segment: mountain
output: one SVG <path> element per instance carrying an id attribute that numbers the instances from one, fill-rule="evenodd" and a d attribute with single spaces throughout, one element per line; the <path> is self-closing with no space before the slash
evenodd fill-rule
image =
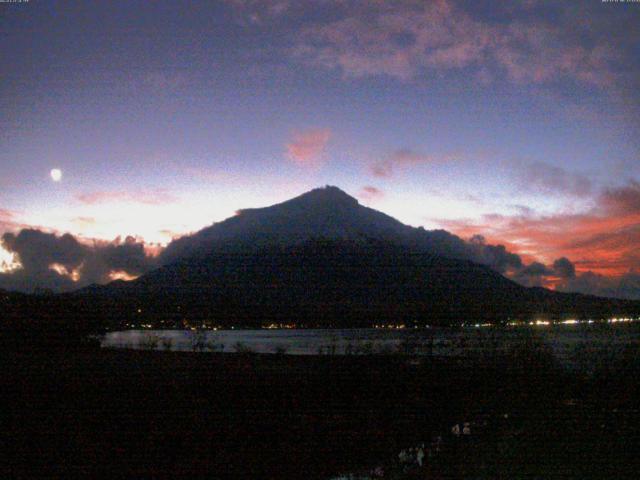
<path id="1" fill-rule="evenodd" d="M 366 326 L 377 323 L 438 324 L 532 318 L 541 315 L 552 317 L 599 317 L 640 311 L 639 303 L 575 294 L 560 293 L 538 288 L 525 288 L 486 266 L 470 260 L 476 252 L 459 238 L 445 232 L 412 228 L 382 213 L 359 205 L 357 201 L 336 187 L 327 187 L 311 191 L 286 202 L 266 208 L 243 210 L 233 217 L 172 243 L 161 258 L 165 265 L 131 282 L 118 281 L 104 286 L 92 286 L 67 297 L 77 314 L 111 323 L 148 323 L 164 325 L 200 324 L 204 322 L 218 325 L 259 326 L 274 322 L 313 326 Z"/>
<path id="2" fill-rule="evenodd" d="M 381 212 L 359 205 L 358 201 L 335 186 L 329 186 L 312 190 L 300 196 L 276 205 L 264 208 L 241 210 L 233 217 L 204 229 L 192 235 L 173 241 L 162 254 L 161 263 L 168 264 L 184 258 L 206 255 L 214 250 L 229 247 L 257 248 L 271 245 L 295 245 L 313 239 L 361 241 L 368 239 L 387 241 L 439 255 L 455 258 L 468 258 L 472 255 L 466 243 L 459 238 L 443 230 L 427 231 L 421 228 L 412 228 Z"/>

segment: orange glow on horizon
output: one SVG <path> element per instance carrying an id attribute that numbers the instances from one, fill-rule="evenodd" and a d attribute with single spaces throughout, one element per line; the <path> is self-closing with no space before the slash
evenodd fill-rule
<path id="1" fill-rule="evenodd" d="M 21 268 L 21 264 L 17 261 L 16 255 L 10 252 L 5 249 L 0 244 L 0 273 L 8 273 Z"/>
<path id="2" fill-rule="evenodd" d="M 123 271 L 112 271 L 109 275 L 109 280 L 111 281 L 120 280 L 129 281 L 134 280 L 139 277 L 138 276 L 129 274 L 127 272 Z"/>
<path id="3" fill-rule="evenodd" d="M 442 223 L 454 233 L 464 238 L 469 238 L 475 234 L 481 234 L 486 237 L 488 243 L 503 244 L 508 250 L 521 256 L 524 263 L 538 261 L 549 264 L 561 257 L 568 257 L 575 265 L 577 275 L 589 271 L 611 277 L 619 277 L 634 269 L 640 268 L 634 246 L 640 241 L 640 214 L 634 213 L 620 215 L 602 216 L 591 214 L 545 216 L 547 217 L 503 216 L 495 215 L 487 216 L 480 222 L 451 221 Z"/>

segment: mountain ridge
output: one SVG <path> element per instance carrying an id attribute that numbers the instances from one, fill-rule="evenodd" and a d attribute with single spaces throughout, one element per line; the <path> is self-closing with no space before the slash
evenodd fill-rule
<path id="1" fill-rule="evenodd" d="M 291 244 L 300 243 L 312 238 L 347 239 L 377 238 L 395 242 L 413 248 L 419 248 L 440 255 L 466 259 L 471 256 L 466 242 L 443 230 L 427 230 L 406 225 L 384 213 L 362 205 L 354 198 L 335 186 L 326 186 L 315 189 L 283 202 L 266 207 L 241 210 L 234 216 L 205 228 L 191 235 L 180 238 L 171 243 L 161 255 L 161 263 L 166 264 L 193 255 L 206 255 L 212 248 L 227 243 L 258 246 L 274 243 Z"/>
<path id="2" fill-rule="evenodd" d="M 466 320 L 503 322 L 515 317 L 534 318 L 540 315 L 553 318 L 573 317 L 584 318 L 640 312 L 640 302 L 601 298 L 521 286 L 490 267 L 468 259 L 470 246 L 457 237 L 442 231 L 430 231 L 405 225 L 385 214 L 361 205 L 355 199 L 336 187 L 324 187 L 272 206 L 240 211 L 237 215 L 178 241 L 174 259 L 135 280 L 85 288 L 69 296 L 82 306 L 91 304 L 90 311 L 97 309 L 111 322 L 175 325 L 205 323 L 230 326 L 260 327 L 272 322 L 321 327 L 365 327 L 382 320 L 393 323 L 456 325 Z"/>

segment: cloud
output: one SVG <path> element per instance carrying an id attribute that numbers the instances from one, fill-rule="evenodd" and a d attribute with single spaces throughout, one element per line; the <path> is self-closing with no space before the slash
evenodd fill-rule
<path id="1" fill-rule="evenodd" d="M 27 271 L 39 272 L 48 270 L 50 264 L 61 264 L 68 270 L 72 270 L 78 267 L 82 261 L 85 254 L 85 248 L 71 234 L 66 234 L 59 237 L 54 234 L 32 229 L 23 229 L 19 234 L 7 233 L 2 236 L 2 244 L 7 251 L 17 254 L 21 265 Z"/>
<path id="2" fill-rule="evenodd" d="M 135 203 L 140 203 L 150 205 L 160 205 L 174 202 L 178 199 L 165 189 L 158 189 L 154 190 L 129 192 L 130 191 L 99 191 L 82 193 L 75 196 L 77 200 L 87 205 L 92 205 L 102 203 L 116 202 Z"/>
<path id="3" fill-rule="evenodd" d="M 383 191 L 375 187 L 371 186 L 364 186 L 359 192 L 358 196 L 364 200 L 369 202 L 381 199 L 384 195 Z"/>
<path id="4" fill-rule="evenodd" d="M 610 188 L 605 190 L 600 199 L 603 208 L 607 211 L 622 215 L 629 214 L 640 214 L 640 183 L 632 179 L 626 186 L 617 188 Z"/>
<path id="5" fill-rule="evenodd" d="M 608 297 L 635 299 L 640 301 L 640 274 L 635 272 L 630 272 L 618 277 L 609 277 L 589 271 L 560 284 L 557 288 L 559 291 L 576 292 Z"/>
<path id="6" fill-rule="evenodd" d="M 86 256 L 81 271 L 81 280 L 85 283 L 104 283 L 111 279 L 110 274 L 114 272 L 124 272 L 134 278 L 150 270 L 156 263 L 153 257 L 147 255 L 144 243 L 129 236 L 123 241 L 118 237 L 112 242 L 105 243 L 101 242 L 94 243 L 91 254 Z"/>
<path id="7" fill-rule="evenodd" d="M 523 265 L 520 256 L 508 251 L 504 245 L 491 245 L 486 243 L 486 239 L 481 235 L 474 235 L 469 239 L 469 244 L 473 253 L 471 259 L 477 262 L 488 266 L 501 273 L 520 269 Z"/>
<path id="8" fill-rule="evenodd" d="M 575 278 L 575 266 L 570 260 L 565 257 L 562 257 L 554 261 L 553 266 L 553 271 L 558 277 L 570 279 Z"/>
<path id="9" fill-rule="evenodd" d="M 20 215 L 19 212 L 11 210 L 5 209 L 0 208 L 0 231 L 14 231 L 23 228 L 28 228 L 28 226 L 19 220 Z"/>
<path id="10" fill-rule="evenodd" d="M 575 278 L 575 268 L 572 262 L 565 257 L 561 257 L 553 262 L 553 266 L 548 266 L 538 261 L 534 261 L 527 265 L 521 264 L 519 268 L 515 268 L 507 275 L 513 280 L 525 286 L 531 287 L 535 286 L 544 287 L 558 288 L 561 282 L 568 282 Z"/>
<path id="11" fill-rule="evenodd" d="M 528 287 L 539 286 L 545 286 L 545 277 L 552 275 L 553 271 L 548 268 L 543 264 L 539 262 L 533 262 L 512 275 L 512 279 L 523 285 Z"/>
<path id="12" fill-rule="evenodd" d="M 14 212 L 6 209 L 1 209 L 0 207 L 0 221 L 6 221 L 10 220 L 14 218 Z"/>
<path id="13" fill-rule="evenodd" d="M 58 235 L 35 229 L 23 229 L 18 234 L 6 233 L 1 237 L 2 247 L 10 253 L 15 255 L 20 267 L 14 270 L 0 274 L 0 288 L 32 291 L 37 288 L 45 288 L 57 291 L 67 291 L 93 283 L 103 283 L 109 280 L 112 272 L 124 272 L 131 276 L 138 276 L 148 271 L 156 265 L 155 258 L 146 254 L 144 242 L 128 236 L 123 242 L 119 237 L 112 242 L 96 241 L 91 245 L 81 242 L 71 234 Z"/>
<path id="14" fill-rule="evenodd" d="M 583 175 L 576 173 L 571 173 L 560 167 L 555 166 L 542 162 L 535 162 L 526 166 L 519 177 L 519 182 L 523 188 L 533 191 L 546 194 L 567 194 L 577 196 L 584 196 L 589 195 L 592 191 L 592 184 L 590 180 Z"/>
<path id="15" fill-rule="evenodd" d="M 299 165 L 304 166 L 318 167 L 322 161 L 325 148 L 330 138 L 331 134 L 330 130 L 326 128 L 313 128 L 295 134 L 291 142 L 286 144 L 287 157 Z"/>
<path id="16" fill-rule="evenodd" d="M 456 155 L 450 154 L 439 156 L 426 154 L 414 151 L 410 149 L 403 148 L 394 152 L 381 161 L 376 163 L 371 166 L 371 173 L 377 177 L 386 178 L 392 177 L 398 170 L 403 170 L 419 164 L 434 164 L 443 163 L 457 159 Z"/>
<path id="17" fill-rule="evenodd" d="M 486 84 L 496 78 L 505 78 L 514 83 L 529 84 L 543 84 L 568 79 L 581 84 L 604 89 L 637 71 L 635 62 L 624 61 L 632 54 L 633 45 L 628 38 L 616 34 L 616 27 L 603 20 L 597 27 L 588 15 L 567 4 L 546 5 L 548 10 L 511 5 L 493 6 L 493 18 L 484 17 L 480 11 L 452 1 L 440 0 L 431 2 L 402 1 L 391 4 L 384 2 L 326 2 L 322 5 L 333 10 L 328 20 L 304 24 L 299 31 L 291 54 L 300 61 L 313 66 L 338 70 L 348 77 L 385 75 L 406 81 L 421 76 L 433 77 L 444 72 L 459 71 Z M 617 42 L 611 43 L 612 34 L 616 36 Z"/>
<path id="18" fill-rule="evenodd" d="M 631 181 L 626 185 L 605 190 L 595 197 L 595 206 L 583 213 L 560 213 L 552 215 L 537 215 L 533 212 L 522 212 L 516 215 L 487 214 L 481 221 L 453 220 L 444 220 L 439 223 L 460 235 L 467 236 L 480 232 L 492 239 L 498 239 L 506 244 L 517 253 L 549 259 L 565 256 L 574 262 L 578 271 L 593 270 L 597 273 L 616 276 L 622 275 L 630 268 L 640 269 L 640 258 L 637 253 L 640 246 L 640 211 L 636 202 L 637 182 Z"/>
<path id="19" fill-rule="evenodd" d="M 380 3 L 346 13 L 343 18 L 329 23 L 307 27 L 301 33 L 299 43 L 293 52 L 300 60 L 313 65 L 339 69 L 347 76 L 357 77 L 375 75 L 387 75 L 406 80 L 412 78 L 425 68 L 443 66 L 447 68 L 460 68 L 477 58 L 491 36 L 467 16 L 456 10 L 447 2 L 424 2 L 424 5 L 406 3 L 400 4 L 394 9 Z"/>
<path id="20" fill-rule="evenodd" d="M 537 215 L 531 210 L 522 210 L 516 215 L 487 214 L 478 222 L 460 220 L 439 222 L 459 235 L 468 236 L 481 231 L 495 241 L 505 244 L 509 250 L 529 262 L 555 259 L 545 274 L 541 268 L 513 273 L 513 279 L 527 285 L 542 284 L 566 291 L 579 291 L 583 293 L 604 294 L 634 298 L 640 295 L 640 291 L 634 293 L 634 278 L 629 272 L 640 271 L 640 187 L 637 181 L 631 180 L 625 185 L 607 188 L 595 197 L 595 206 L 584 213 L 563 213 L 552 215 Z M 536 272 L 540 275 L 530 275 Z"/>
<path id="21" fill-rule="evenodd" d="M 4 209 L 0 209 L 0 230 L 11 230 L 15 223 L 15 213 L 12 211 Z"/>

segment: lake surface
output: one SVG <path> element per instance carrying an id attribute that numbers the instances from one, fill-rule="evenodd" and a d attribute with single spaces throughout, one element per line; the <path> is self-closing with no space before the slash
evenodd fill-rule
<path id="1" fill-rule="evenodd" d="M 102 347 L 111 348 L 151 349 L 179 351 L 281 353 L 296 355 L 402 354 L 415 355 L 459 356 L 504 353 L 524 345 L 533 345 L 546 348 L 565 364 L 573 366 L 586 362 L 614 360 L 632 349 L 640 347 L 640 325 L 636 323 L 613 324 L 594 323 L 590 324 L 556 325 L 530 325 L 515 327 L 492 327 L 478 328 L 470 327 L 455 329 L 439 328 L 415 329 L 352 329 L 330 330 L 323 329 L 241 330 L 128 330 L 107 333 L 102 340 Z"/>

